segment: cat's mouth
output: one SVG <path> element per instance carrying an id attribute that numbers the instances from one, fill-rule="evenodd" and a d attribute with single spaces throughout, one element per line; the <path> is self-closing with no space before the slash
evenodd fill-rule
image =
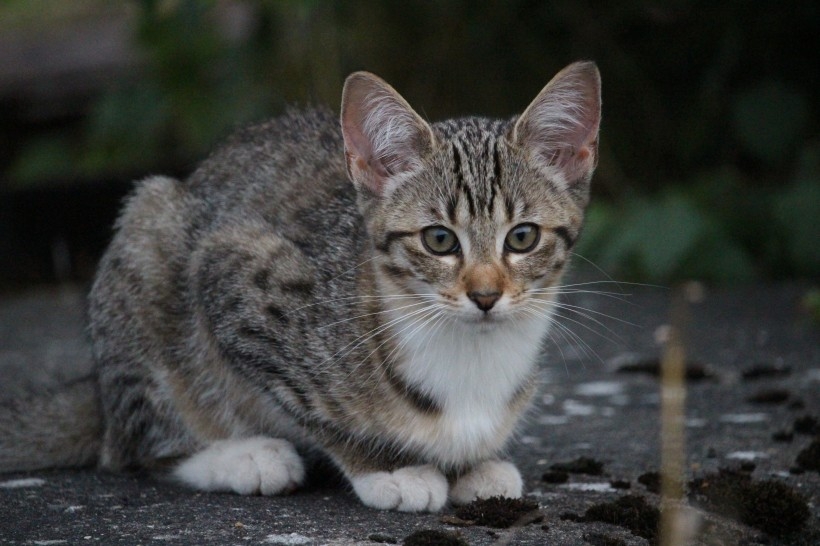
<path id="1" fill-rule="evenodd" d="M 466 323 L 478 326 L 484 329 L 489 329 L 495 325 L 503 323 L 507 318 L 507 313 L 491 310 L 491 311 L 476 313 L 467 313 L 462 316 L 462 318 Z"/>

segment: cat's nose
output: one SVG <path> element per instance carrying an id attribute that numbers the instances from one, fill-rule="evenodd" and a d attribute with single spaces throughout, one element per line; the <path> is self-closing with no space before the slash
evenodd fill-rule
<path id="1" fill-rule="evenodd" d="M 474 291 L 467 294 L 467 295 L 476 305 L 483 312 L 489 312 L 495 304 L 501 298 L 501 293 L 497 291 Z"/>

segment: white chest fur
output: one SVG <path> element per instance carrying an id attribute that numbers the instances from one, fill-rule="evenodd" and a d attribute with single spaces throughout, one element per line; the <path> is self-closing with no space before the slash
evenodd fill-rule
<path id="1" fill-rule="evenodd" d="M 426 423 L 405 432 L 407 441 L 419 447 L 431 458 L 445 465 L 457 465 L 493 457 L 502 447 L 512 432 L 517 417 L 510 408 L 510 401 L 530 376 L 536 363 L 541 341 L 550 324 L 544 317 L 503 321 L 492 328 L 480 328 L 475 324 L 454 320 L 437 326 L 433 323 L 427 331 L 420 329 L 404 340 L 404 358 L 399 370 L 404 379 L 430 396 L 441 405 L 442 411 L 433 424 Z"/>

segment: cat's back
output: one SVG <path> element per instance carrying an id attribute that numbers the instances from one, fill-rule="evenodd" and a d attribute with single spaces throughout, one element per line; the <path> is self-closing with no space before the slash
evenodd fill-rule
<path id="1" fill-rule="evenodd" d="M 204 200 L 216 219 L 257 215 L 275 226 L 285 226 L 300 222 L 313 210 L 324 209 L 341 200 L 353 204 L 354 190 L 345 173 L 343 144 L 338 117 L 328 108 L 309 108 L 305 109 L 290 109 L 280 116 L 267 121 L 239 129 L 220 147 L 206 159 L 184 183 L 185 188 L 195 197 Z"/>

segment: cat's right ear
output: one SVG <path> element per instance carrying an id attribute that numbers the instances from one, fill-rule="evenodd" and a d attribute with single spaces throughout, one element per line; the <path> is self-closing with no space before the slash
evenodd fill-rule
<path id="1" fill-rule="evenodd" d="M 576 62 L 563 69 L 550 81 L 518 119 L 513 130 L 513 142 L 526 151 L 536 166 L 551 174 L 558 175 L 570 192 L 586 197 L 590 178 L 597 164 L 598 148 L 598 136 L 601 117 L 601 83 L 599 71 L 593 62 Z"/>
<path id="2" fill-rule="evenodd" d="M 434 138 L 430 127 L 391 86 L 375 75 L 365 72 L 355 72 L 347 78 L 342 96 L 341 119 L 348 175 L 359 191 L 363 190 L 378 197 L 388 194 L 404 180 L 407 175 L 419 169 L 422 164 L 422 158 L 432 150 Z"/>

